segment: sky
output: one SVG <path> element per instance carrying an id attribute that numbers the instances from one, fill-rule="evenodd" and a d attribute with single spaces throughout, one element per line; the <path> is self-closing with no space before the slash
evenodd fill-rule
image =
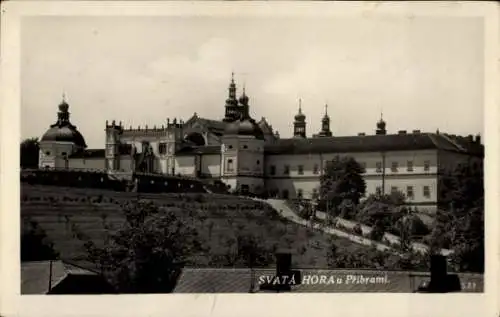
<path id="1" fill-rule="evenodd" d="M 389 133 L 418 129 L 424 132 L 439 131 L 462 135 L 483 133 L 484 50 L 482 21 L 476 18 L 430 17 L 405 18 L 393 16 L 362 18 L 346 17 L 289 17 L 268 15 L 234 17 L 186 16 L 128 17 L 32 17 L 23 19 L 21 37 L 21 116 L 22 138 L 41 137 L 57 117 L 57 107 L 64 93 L 70 106 L 71 121 L 84 136 L 89 148 L 104 148 L 105 120 L 122 121 L 125 126 L 162 126 L 168 117 L 187 120 L 196 112 L 201 118 L 222 119 L 231 75 L 234 71 L 239 96 L 244 84 L 250 100 L 250 113 L 257 121 L 263 117 L 284 137 L 291 137 L 293 117 L 297 112 L 300 97 L 309 135 L 319 132 L 326 103 L 331 120 L 333 136 L 355 135 L 361 131 L 372 135 L 382 111 Z"/>

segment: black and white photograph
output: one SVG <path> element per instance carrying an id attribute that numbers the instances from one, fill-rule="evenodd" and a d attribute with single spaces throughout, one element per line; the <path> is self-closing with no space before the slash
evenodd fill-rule
<path id="1" fill-rule="evenodd" d="M 485 294 L 485 258 L 489 257 L 485 244 L 485 161 L 491 142 L 485 128 L 487 69 L 485 18 L 479 15 L 369 14 L 332 15 L 295 6 L 295 14 L 284 14 L 261 3 L 259 11 L 245 1 L 224 6 L 226 14 L 201 14 L 195 3 L 171 13 L 148 15 L 113 14 L 47 14 L 23 16 L 19 23 L 19 131 L 15 133 L 19 153 L 18 170 L 20 211 L 18 218 L 20 295 L 195 294 L 303 294 L 326 293 Z"/>

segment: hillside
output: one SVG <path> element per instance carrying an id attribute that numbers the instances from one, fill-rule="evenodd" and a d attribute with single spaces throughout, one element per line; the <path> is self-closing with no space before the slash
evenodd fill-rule
<path id="1" fill-rule="evenodd" d="M 106 227 L 116 231 L 124 220 L 120 207 L 122 203 L 140 198 L 154 201 L 159 207 L 174 208 L 179 216 L 195 225 L 204 241 L 211 249 L 210 254 L 200 254 L 194 258 L 198 267 L 210 267 L 225 266 L 224 258 L 234 247 L 234 240 L 238 234 L 250 233 L 259 238 L 267 247 L 276 249 L 281 248 L 291 249 L 294 254 L 294 266 L 304 268 L 325 268 L 327 264 L 326 253 L 332 237 L 322 233 L 279 218 L 271 207 L 264 203 L 233 196 L 213 194 L 142 194 L 119 192 L 97 189 L 84 189 L 38 185 L 21 184 L 21 204 L 22 230 L 28 230 L 30 222 L 34 222 L 44 230 L 63 259 L 77 261 L 85 259 L 84 241 L 78 238 L 76 232 L 82 232 L 88 236 L 97 244 L 102 244 L 106 236 Z M 342 253 L 347 254 L 363 250 L 367 251 L 368 247 L 356 244 L 346 239 L 336 238 L 336 243 Z"/>

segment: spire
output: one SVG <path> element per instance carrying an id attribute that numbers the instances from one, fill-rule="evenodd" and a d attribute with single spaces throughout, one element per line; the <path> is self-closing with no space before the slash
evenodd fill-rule
<path id="1" fill-rule="evenodd" d="M 302 112 L 302 101 L 299 97 L 299 106 L 298 113 L 295 117 L 294 126 L 294 133 L 293 133 L 295 137 L 300 137 L 305 138 L 306 136 L 306 123 L 305 121 L 306 117 Z"/>
<path id="2" fill-rule="evenodd" d="M 376 127 L 377 125 L 376 134 L 379 135 L 384 135 L 387 133 L 386 128 L 386 123 L 383 119 L 383 111 L 381 111 L 380 116 L 380 120 L 378 121 Z"/>
<path id="3" fill-rule="evenodd" d="M 321 121 L 322 121 L 321 130 L 318 135 L 323 137 L 325 136 L 329 137 L 333 135 L 332 134 L 330 130 L 330 119 L 328 115 L 328 104 L 325 104 L 325 113 Z"/>
<path id="4" fill-rule="evenodd" d="M 59 105 L 58 105 L 57 122 L 53 125 L 51 126 L 56 126 L 60 127 L 68 125 L 72 125 L 71 124 L 69 120 L 70 114 L 68 110 L 69 110 L 69 105 L 66 101 L 66 96 L 64 92 L 62 94 L 62 99 Z"/>
<path id="5" fill-rule="evenodd" d="M 232 72 L 231 75 L 231 79 L 228 90 L 228 98 L 226 99 L 225 110 L 225 115 L 223 121 L 228 122 L 233 121 L 239 118 L 240 116 L 240 110 L 238 104 L 238 100 L 236 96 L 236 85 L 234 79 L 234 72 Z"/>

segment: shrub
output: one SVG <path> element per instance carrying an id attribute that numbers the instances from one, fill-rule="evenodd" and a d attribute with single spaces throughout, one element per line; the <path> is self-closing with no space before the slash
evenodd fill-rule
<path id="1" fill-rule="evenodd" d="M 353 228 L 353 233 L 357 235 L 363 235 L 363 232 L 360 224 L 356 224 Z"/>
<path id="2" fill-rule="evenodd" d="M 25 219 L 25 224 L 21 236 L 21 261 L 38 261 L 53 260 L 57 259 L 59 255 L 57 251 L 54 249 L 53 244 L 48 238 L 45 231 L 40 227 L 36 221 L 32 221 L 28 219 Z"/>

